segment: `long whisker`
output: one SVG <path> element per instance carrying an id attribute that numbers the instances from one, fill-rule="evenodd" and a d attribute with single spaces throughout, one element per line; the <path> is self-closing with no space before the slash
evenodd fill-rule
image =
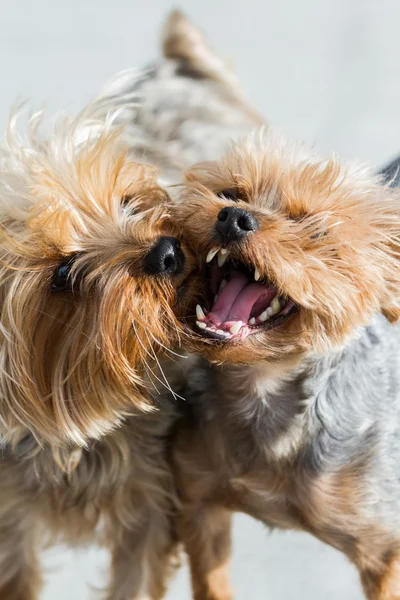
<path id="1" fill-rule="evenodd" d="M 184 398 L 175 392 L 174 391 L 170 385 L 167 378 L 155 353 L 154 355 L 154 359 L 156 362 L 160 371 L 161 375 L 165 382 L 164 387 L 171 392 L 171 393 L 176 401 L 177 398 L 183 399 L 181 400 L 185 401 L 185 398 Z M 147 338 L 150 343 L 149 337 L 147 332 L 146 333 Z"/>
<path id="2" fill-rule="evenodd" d="M 153 340 L 163 348 L 169 353 L 179 358 L 182 358 L 187 359 L 188 357 L 188 355 L 183 355 L 178 353 L 167 347 L 161 342 L 151 333 L 150 334 Z"/>
<path id="3" fill-rule="evenodd" d="M 175 399 L 177 395 L 175 393 L 169 385 L 168 380 L 167 380 L 159 362 L 154 352 L 152 355 L 145 347 L 137 332 L 136 325 L 132 322 L 132 325 L 136 335 L 138 341 L 142 348 L 145 352 L 151 359 L 156 361 L 166 383 L 159 378 L 147 363 L 146 363 L 148 367 L 151 371 L 153 375 L 160 384 L 166 389 L 171 392 Z M 161 392 L 156 388 L 158 393 L 161 394 Z M 181 399 L 185 400 L 184 398 Z"/>
<path id="4" fill-rule="evenodd" d="M 150 374 L 150 372 L 152 373 L 155 378 L 156 376 L 148 363 L 144 358 L 143 361 L 145 365 L 145 369 L 146 373 L 155 392 L 159 394 L 157 395 L 161 395 L 161 393 L 159 389 L 156 386 Z"/>

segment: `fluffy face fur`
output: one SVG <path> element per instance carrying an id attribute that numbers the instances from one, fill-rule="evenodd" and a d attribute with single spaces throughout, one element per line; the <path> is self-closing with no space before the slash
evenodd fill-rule
<path id="1" fill-rule="evenodd" d="M 11 123 L 1 157 L 0 200 L 0 273 L 1 339 L 0 363 L 2 372 L 0 432 L 5 441 L 18 440 L 26 429 L 40 440 L 60 444 L 68 441 L 82 446 L 90 439 L 98 439 L 118 424 L 123 413 L 136 408 L 150 411 L 151 405 L 140 378 L 159 347 L 172 345 L 180 335 L 175 314 L 187 310 L 188 289 L 185 280 L 193 268 L 193 260 L 184 247 L 185 263 L 181 271 L 172 276 L 150 274 L 146 268 L 146 258 L 161 236 L 176 236 L 178 232 L 168 216 L 168 194 L 157 185 L 155 170 L 136 162 L 119 146 L 118 135 L 109 124 L 85 143 L 79 141 L 90 121 L 78 118 L 58 122 L 49 141 L 42 142 L 34 130 L 27 140 L 22 140 Z"/>
<path id="2" fill-rule="evenodd" d="M 278 360 L 291 355 L 325 351 L 341 345 L 376 312 L 382 312 L 393 322 L 399 317 L 399 286 L 400 282 L 398 192 L 385 186 L 366 169 L 343 165 L 335 158 L 324 161 L 305 150 L 286 141 L 273 131 L 267 129 L 253 135 L 218 162 L 200 164 L 187 172 L 187 188 L 176 211 L 177 220 L 182 226 L 192 247 L 196 248 L 205 276 L 205 293 L 194 329 L 200 334 L 196 346 L 213 361 L 253 362 L 258 359 Z M 238 240 L 220 233 L 225 215 L 222 211 L 226 208 L 243 210 L 255 226 Z"/>

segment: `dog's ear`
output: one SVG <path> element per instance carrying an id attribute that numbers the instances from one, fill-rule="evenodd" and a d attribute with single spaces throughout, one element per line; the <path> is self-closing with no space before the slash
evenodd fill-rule
<path id="1" fill-rule="evenodd" d="M 399 321 L 400 317 L 400 307 L 393 304 L 392 306 L 384 307 L 382 309 L 382 313 L 387 319 L 390 323 L 396 323 Z"/>
<path id="2" fill-rule="evenodd" d="M 385 294 L 381 302 L 381 311 L 390 323 L 397 323 L 400 319 L 400 189 L 391 189 L 389 185 L 382 186 L 384 195 L 376 208 L 374 217 L 382 237 L 379 246 L 379 263 L 376 270 L 381 269 L 381 276 L 385 284 Z"/>
<path id="3" fill-rule="evenodd" d="M 396 268 L 392 268 L 391 272 L 387 274 L 386 280 L 387 288 L 387 293 L 381 304 L 381 312 L 390 323 L 397 323 L 400 319 L 400 265 Z M 391 248 L 391 252 L 396 253 L 396 262 L 400 264 L 400 246 L 396 249 Z M 400 227 L 400 214 L 399 216 L 399 229 Z"/>

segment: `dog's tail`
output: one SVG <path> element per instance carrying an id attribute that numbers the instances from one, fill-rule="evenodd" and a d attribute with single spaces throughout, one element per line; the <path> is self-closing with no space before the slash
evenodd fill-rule
<path id="1" fill-rule="evenodd" d="M 165 25 L 162 41 L 163 53 L 166 58 L 177 60 L 181 63 L 182 74 L 187 74 L 187 76 L 197 78 L 208 78 L 230 86 L 239 86 L 235 76 L 223 60 L 212 50 L 205 37 L 186 17 L 181 11 L 177 10 L 171 13 L 168 18 Z"/>
<path id="2" fill-rule="evenodd" d="M 260 123 L 266 122 L 245 99 L 236 76 L 229 66 L 211 47 L 202 32 L 191 23 L 181 11 L 175 10 L 169 16 L 164 27 L 162 39 L 163 54 L 165 58 L 174 60 L 179 63 L 178 74 L 196 79 L 209 79 L 222 85 L 226 90 L 246 107 L 248 113 L 252 114 L 253 118 Z"/>

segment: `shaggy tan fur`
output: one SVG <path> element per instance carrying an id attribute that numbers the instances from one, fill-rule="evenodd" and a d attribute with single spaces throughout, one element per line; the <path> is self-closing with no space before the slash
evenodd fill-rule
<path id="1" fill-rule="evenodd" d="M 111 119 L 95 126 L 87 111 L 76 119 L 60 118 L 48 138 L 41 140 L 36 117 L 30 121 L 31 133 L 23 138 L 17 131 L 16 118 L 12 118 L 1 153 L 0 202 L 0 430 L 2 453 L 0 464 L 0 600 L 35 600 L 42 585 L 37 553 L 44 543 L 60 539 L 72 544 L 87 543 L 98 538 L 112 550 L 112 580 L 106 597 L 115 600 L 161 598 L 175 545 L 172 517 L 176 504 L 164 441 L 175 418 L 174 408 L 167 400 L 160 413 L 158 401 L 152 399 L 144 384 L 163 382 L 157 352 L 178 342 L 181 330 L 177 317 L 187 311 L 192 285 L 184 282 L 193 268 L 193 260 L 183 241 L 182 246 L 186 258 L 184 271 L 172 276 L 150 276 L 145 269 L 146 256 L 160 237 L 179 235 L 168 214 L 168 194 L 157 185 L 155 170 L 134 161 L 122 146 Z M 60 291 L 52 284 L 60 266 L 70 264 L 70 288 Z"/>

